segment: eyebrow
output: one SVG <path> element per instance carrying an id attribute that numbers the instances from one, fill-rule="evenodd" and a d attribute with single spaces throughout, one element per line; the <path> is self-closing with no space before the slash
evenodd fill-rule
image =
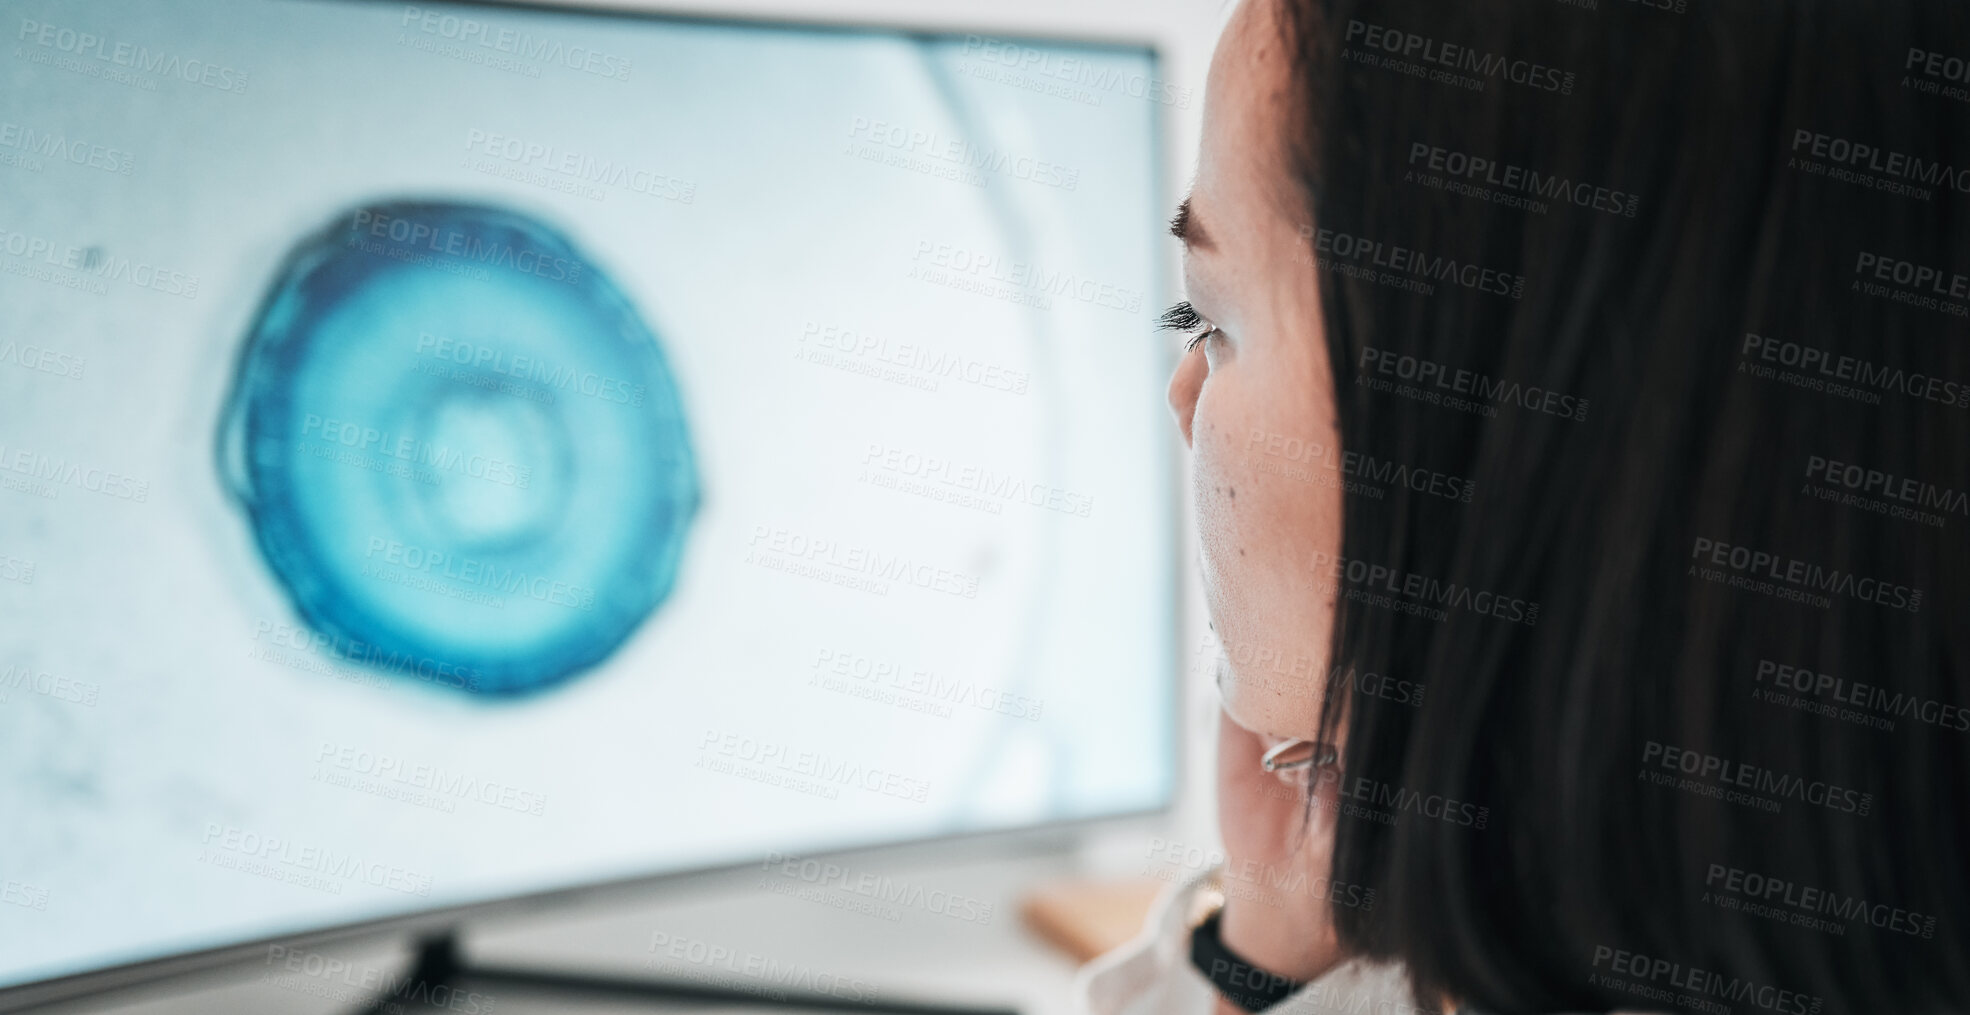
<path id="1" fill-rule="evenodd" d="M 1201 249 L 1209 249 L 1213 246 L 1208 235 L 1194 215 L 1190 197 L 1186 197 L 1179 205 L 1169 227 L 1171 234 L 1189 247 Z"/>

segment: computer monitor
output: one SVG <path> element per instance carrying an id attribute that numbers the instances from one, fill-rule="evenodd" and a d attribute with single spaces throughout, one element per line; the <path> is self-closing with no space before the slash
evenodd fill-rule
<path id="1" fill-rule="evenodd" d="M 1170 94 L 1148 47 L 507 7 L 298 0 L 32 0 L 8 7 L 0 100 L 0 922 L 0 988 L 401 916 L 798 853 L 1122 815 L 1165 807 L 1174 789 L 1175 447 L 1162 396 L 1170 353 L 1152 332 L 1165 274 L 1158 121 Z"/>

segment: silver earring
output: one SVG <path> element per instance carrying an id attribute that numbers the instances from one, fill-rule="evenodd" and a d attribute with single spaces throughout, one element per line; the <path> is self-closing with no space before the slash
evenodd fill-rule
<path id="1" fill-rule="evenodd" d="M 1338 750 L 1331 744 L 1312 740 L 1288 739 L 1268 750 L 1261 758 L 1261 765 L 1264 771 L 1271 773 L 1303 768 L 1325 768 L 1338 762 Z"/>

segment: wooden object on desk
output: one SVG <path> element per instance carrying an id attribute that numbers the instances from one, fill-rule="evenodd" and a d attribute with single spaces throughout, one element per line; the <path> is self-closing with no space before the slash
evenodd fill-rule
<path id="1" fill-rule="evenodd" d="M 1028 893 L 1020 905 L 1021 917 L 1028 928 L 1078 962 L 1085 962 L 1132 939 L 1142 929 L 1157 893 L 1166 886 L 1161 881 L 1142 878 L 1117 881 L 1068 881 L 1043 885 Z"/>

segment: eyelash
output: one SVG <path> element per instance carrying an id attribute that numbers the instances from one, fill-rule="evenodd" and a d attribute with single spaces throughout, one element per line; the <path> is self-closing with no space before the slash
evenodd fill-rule
<path id="1" fill-rule="evenodd" d="M 1159 330 L 1189 333 L 1183 349 L 1186 354 L 1194 350 L 1198 344 L 1219 333 L 1219 329 L 1203 318 L 1187 300 L 1172 306 L 1162 314 L 1158 321 Z"/>

